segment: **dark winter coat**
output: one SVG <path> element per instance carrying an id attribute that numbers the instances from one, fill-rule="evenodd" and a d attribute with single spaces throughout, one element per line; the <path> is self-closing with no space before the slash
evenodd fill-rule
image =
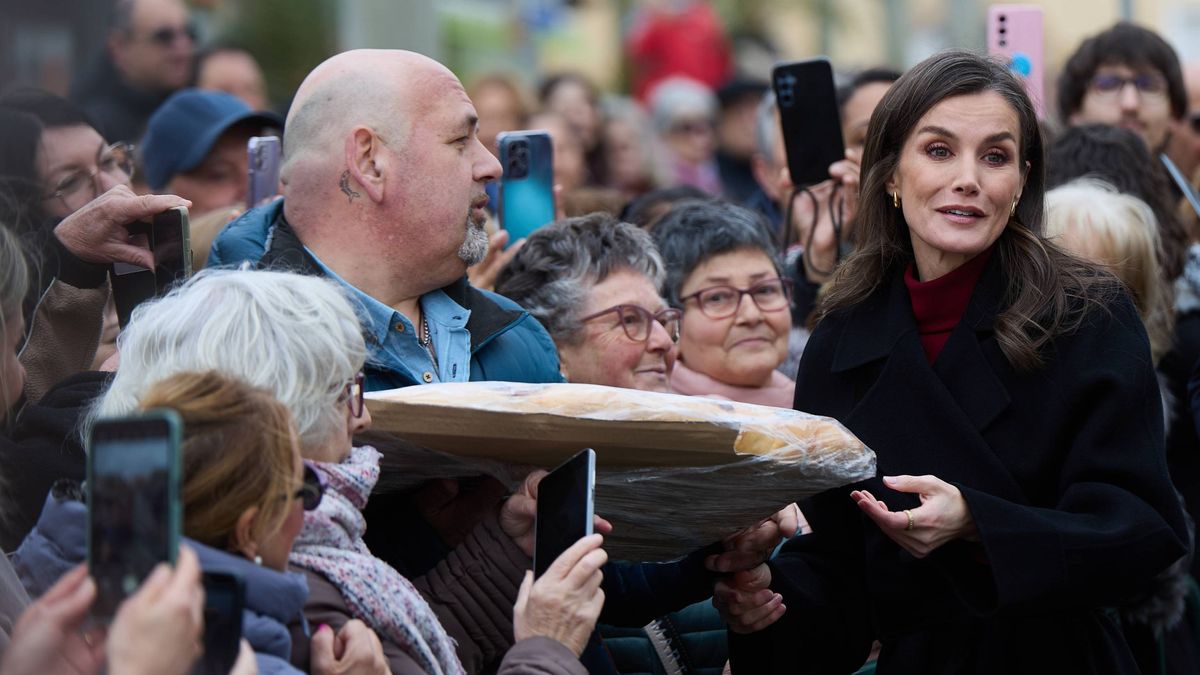
<path id="1" fill-rule="evenodd" d="M 1080 328 L 1044 349 L 1045 367 L 1033 373 L 1018 372 L 1002 354 L 992 328 L 1006 282 L 995 255 L 975 290 L 965 314 L 932 367 L 921 348 L 906 288 L 897 273 L 863 303 L 825 318 L 810 338 L 797 378 L 796 408 L 838 419 L 877 453 L 880 475 L 932 474 L 959 487 L 978 529 L 980 542 L 952 541 L 921 560 L 904 551 L 859 511 L 847 492 L 865 487 L 895 510 L 917 508 L 918 496 L 891 491 L 878 478 L 821 494 L 801 504 L 814 532 L 791 541 L 771 564 L 774 589 L 781 593 L 788 612 L 774 626 L 753 635 L 730 635 L 733 673 L 794 672 L 800 663 L 808 673 L 850 673 L 862 665 L 875 638 L 882 642 L 879 673 L 1137 673 L 1112 608 L 1147 590 L 1155 576 L 1186 553 L 1185 524 L 1165 466 L 1161 404 L 1146 336 L 1130 300 L 1122 293 L 1104 308 L 1090 307 Z"/>

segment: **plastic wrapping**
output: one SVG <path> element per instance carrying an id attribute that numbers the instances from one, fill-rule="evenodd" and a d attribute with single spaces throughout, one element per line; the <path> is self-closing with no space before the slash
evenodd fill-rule
<path id="1" fill-rule="evenodd" d="M 671 559 L 752 525 L 791 502 L 820 491 L 875 475 L 875 455 L 837 421 L 790 410 L 712 399 L 579 384 L 464 383 L 427 385 L 369 394 L 368 403 L 375 425 L 367 439 L 384 453 L 381 490 L 403 490 L 433 478 L 490 474 L 514 489 L 531 466 L 552 468 L 586 446 L 597 452 L 596 511 L 615 525 L 605 547 L 616 558 L 649 561 Z"/>

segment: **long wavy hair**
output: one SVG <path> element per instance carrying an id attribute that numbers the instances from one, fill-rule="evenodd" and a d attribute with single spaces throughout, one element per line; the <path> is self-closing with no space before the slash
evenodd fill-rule
<path id="1" fill-rule="evenodd" d="M 1044 365 L 1040 349 L 1056 337 L 1076 329 L 1088 304 L 1099 303 L 1117 288 L 1115 280 L 1090 264 L 1070 255 L 1043 237 L 1045 178 L 1043 140 L 1032 102 L 1015 76 L 1003 64 L 970 52 L 957 50 L 938 53 L 912 68 L 893 85 L 872 114 L 864 151 L 859 207 L 856 219 L 857 249 L 839 267 L 822 298 L 818 318 L 865 301 L 887 279 L 899 273 L 914 259 L 909 230 L 901 209 L 894 208 L 886 186 L 897 169 L 902 148 L 922 116 L 946 98 L 992 91 L 1000 95 L 1016 112 L 1020 125 L 1019 165 L 1028 164 L 1025 186 L 1013 216 L 994 245 L 1005 277 L 1005 291 L 994 325 L 995 335 L 1007 360 L 1020 371 L 1033 371 Z"/>

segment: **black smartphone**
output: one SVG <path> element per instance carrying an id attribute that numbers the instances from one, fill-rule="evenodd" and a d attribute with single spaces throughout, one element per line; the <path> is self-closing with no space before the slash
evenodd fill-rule
<path id="1" fill-rule="evenodd" d="M 167 293 L 171 288 L 187 279 L 192 274 L 192 258 L 188 212 L 187 207 L 175 207 L 155 215 L 152 223 L 134 223 L 129 226 L 130 234 L 142 236 L 147 246 L 153 253 L 156 267 L 152 270 L 124 263 L 113 263 L 110 268 L 110 279 L 120 327 L 125 328 L 134 310 L 141 302 Z"/>
<path id="2" fill-rule="evenodd" d="M 275 136 L 258 136 L 248 139 L 248 188 L 246 202 L 246 208 L 253 208 L 278 195 L 281 160 L 281 140 Z"/>
<path id="3" fill-rule="evenodd" d="M 192 670 L 193 675 L 228 675 L 238 657 L 242 630 L 244 603 L 244 582 L 240 576 L 228 573 L 206 572 L 202 574 L 205 593 L 203 654 Z"/>
<path id="4" fill-rule="evenodd" d="M 838 107 L 832 67 L 828 59 L 821 58 L 777 64 L 772 71 L 772 84 L 778 107 L 788 166 L 792 182 L 796 187 L 807 187 L 829 179 L 829 165 L 845 158 L 844 142 L 842 137 L 840 112 Z"/>
<path id="5" fill-rule="evenodd" d="M 498 211 L 500 226 L 510 233 L 510 244 L 527 237 L 537 229 L 555 220 L 555 214 L 552 140 L 548 132 L 540 130 L 505 132 L 498 135 L 497 140 L 503 173 L 500 186 Z"/>
<path id="6" fill-rule="evenodd" d="M 89 570 L 97 585 L 97 597 L 92 609 L 93 616 L 102 621 L 111 620 L 123 600 L 136 591 L 147 575 L 161 562 L 174 563 L 180 537 L 180 453 L 181 423 L 177 414 L 168 410 L 156 410 L 132 417 L 101 420 L 94 425 L 89 438 L 87 479 L 88 523 L 87 537 Z"/>
<path id="7" fill-rule="evenodd" d="M 595 451 L 589 448 L 582 451 L 544 477 L 538 485 L 535 530 L 535 548 L 533 561 L 535 576 L 540 577 L 561 554 L 580 539 L 593 533 L 595 470 Z"/>

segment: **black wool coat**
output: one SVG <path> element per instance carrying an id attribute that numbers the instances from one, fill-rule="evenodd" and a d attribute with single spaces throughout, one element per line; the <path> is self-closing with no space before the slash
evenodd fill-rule
<path id="1" fill-rule="evenodd" d="M 980 542 L 953 541 L 920 560 L 900 548 L 858 510 L 849 490 L 867 488 L 893 510 L 916 508 L 920 499 L 885 488 L 880 477 L 818 495 L 800 504 L 814 532 L 790 541 L 772 563 L 772 588 L 781 594 L 788 611 L 769 629 L 747 636 L 730 634 L 733 673 L 852 673 L 864 663 L 874 639 L 882 642 L 878 673 L 1137 673 L 1112 609 L 1148 587 L 1153 577 L 1186 553 L 1184 521 L 1165 464 L 1161 402 L 1145 333 L 1129 298 L 1121 292 L 1104 308 L 1090 307 L 1080 328 L 1044 349 L 1045 367 L 1029 374 L 1017 371 L 1002 354 L 992 328 L 1006 282 L 997 255 L 989 262 L 964 315 L 935 362 L 930 366 L 920 344 L 906 287 L 898 273 L 863 303 L 823 319 L 811 336 L 798 371 L 795 408 L 838 419 L 878 454 L 879 475 L 931 474 L 960 487 L 977 526 Z"/>

